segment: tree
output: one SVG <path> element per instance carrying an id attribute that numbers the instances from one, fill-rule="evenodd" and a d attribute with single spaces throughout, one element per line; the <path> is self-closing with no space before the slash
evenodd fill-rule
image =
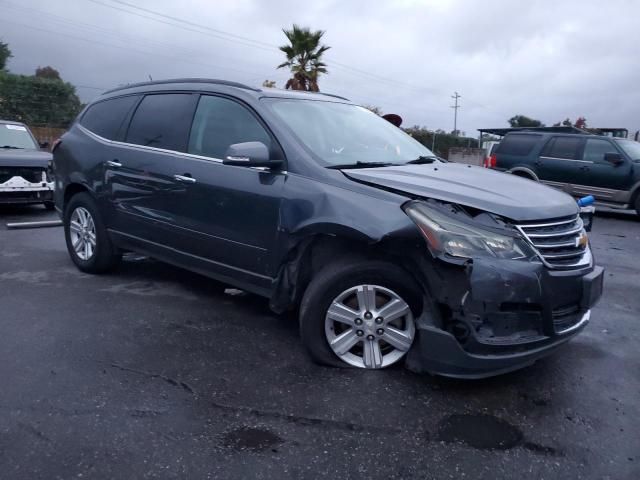
<path id="1" fill-rule="evenodd" d="M 539 120 L 534 119 L 523 115 L 516 115 L 511 118 L 508 121 L 511 127 L 544 127 L 545 125 Z"/>
<path id="2" fill-rule="evenodd" d="M 276 81 L 268 80 L 267 78 L 262 84 L 263 87 L 268 88 L 276 88 Z"/>
<path id="3" fill-rule="evenodd" d="M 35 72 L 35 76 L 39 78 L 49 79 L 54 80 L 61 80 L 60 74 L 57 70 L 50 66 L 46 66 L 44 67 L 38 67 Z"/>
<path id="4" fill-rule="evenodd" d="M 447 158 L 450 147 L 471 147 L 476 148 L 478 145 L 478 140 L 475 138 L 469 138 L 462 136 L 457 136 L 440 129 L 432 131 L 423 126 L 414 125 L 416 126 L 402 129 L 416 140 L 430 149 L 434 146 L 433 150 L 437 155 Z"/>
<path id="5" fill-rule="evenodd" d="M 4 72 L 0 72 L 0 118 L 19 121 L 32 125 L 42 125 L 62 127 L 67 127 L 74 119 L 82 108 L 81 103 L 72 85 L 59 79 L 50 79 L 33 76 L 17 75 Z"/>
<path id="6" fill-rule="evenodd" d="M 578 117 L 574 123 L 571 122 L 570 118 L 567 117 L 566 119 L 561 122 L 554 123 L 553 126 L 556 127 L 562 126 L 567 127 L 574 127 L 578 128 L 583 129 L 587 128 L 586 118 L 584 117 Z"/>
<path id="7" fill-rule="evenodd" d="M 7 43 L 0 42 L 0 71 L 1 71 L 5 70 L 8 60 L 13 56 L 9 47 Z"/>
<path id="8" fill-rule="evenodd" d="M 369 110 L 379 116 L 383 116 L 383 112 L 381 108 L 377 106 L 369 105 L 361 105 L 365 108 Z"/>
<path id="9" fill-rule="evenodd" d="M 327 73 L 326 65 L 322 60 L 322 56 L 330 47 L 325 45 L 321 45 L 320 41 L 325 32 L 320 30 L 312 31 L 308 28 L 304 28 L 294 24 L 291 30 L 282 29 L 290 43 L 279 47 L 281 51 L 285 53 L 287 60 L 276 68 L 289 68 L 293 75 L 287 82 L 285 86 L 286 89 L 313 91 L 319 91 L 318 83 L 318 79 L 321 74 Z"/>

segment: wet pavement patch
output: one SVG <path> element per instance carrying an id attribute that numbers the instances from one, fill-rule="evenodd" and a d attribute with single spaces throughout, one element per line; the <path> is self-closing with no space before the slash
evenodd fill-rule
<path id="1" fill-rule="evenodd" d="M 264 428 L 246 427 L 242 427 L 231 431 L 224 434 L 223 439 L 223 445 L 236 450 L 248 450 L 261 451 L 275 446 L 283 442 L 283 439 L 274 433 Z"/>
<path id="2" fill-rule="evenodd" d="M 479 449 L 488 449 L 505 450 L 520 445 L 523 439 L 523 434 L 518 428 L 503 420 L 491 415 L 479 414 L 458 414 L 446 417 L 439 425 L 438 440 L 450 443 L 461 443 Z"/>

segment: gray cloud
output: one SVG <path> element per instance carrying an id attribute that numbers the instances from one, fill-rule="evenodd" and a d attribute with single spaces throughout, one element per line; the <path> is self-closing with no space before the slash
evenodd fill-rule
<path id="1" fill-rule="evenodd" d="M 488 1 L 404 0 L 384 2 L 322 0 L 305 4 L 291 0 L 265 2 L 257 0 L 204 1 L 128 0 L 136 5 L 255 40 L 250 42 L 212 32 L 196 33 L 197 27 L 178 28 L 145 17 L 153 15 L 139 11 L 134 16 L 129 8 L 109 0 L 68 0 L 63 8 L 45 0 L 0 0 L 0 38 L 9 43 L 15 55 L 8 67 L 16 73 L 32 73 L 37 66 L 49 64 L 59 69 L 65 78 L 77 85 L 85 101 L 100 92 L 90 87 L 105 87 L 152 78 L 199 76 L 226 78 L 259 85 L 267 78 L 284 85 L 288 73 L 275 69 L 282 56 L 274 47 L 285 42 L 281 30 L 294 22 L 326 30 L 325 42 L 333 48 L 327 53 L 330 73 L 321 80 L 321 88 L 404 116 L 406 125 L 418 124 L 450 130 L 453 122 L 450 96 L 455 89 L 462 94 L 459 126 L 471 135 L 480 127 L 505 126 L 507 118 L 518 113 L 534 116 L 549 124 L 567 117 L 586 116 L 591 125 L 623 126 L 635 131 L 640 127 L 636 112 L 640 94 L 635 86 L 639 71 L 635 53 L 640 35 L 637 25 L 640 3 L 628 0 L 602 2 L 564 1 Z"/>

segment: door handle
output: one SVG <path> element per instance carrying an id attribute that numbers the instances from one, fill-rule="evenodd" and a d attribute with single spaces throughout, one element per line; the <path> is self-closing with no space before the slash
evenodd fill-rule
<path id="1" fill-rule="evenodd" d="M 188 175 L 179 175 L 175 174 L 173 178 L 178 181 L 180 182 L 189 183 L 196 183 L 196 179 L 187 174 Z"/>
<path id="2" fill-rule="evenodd" d="M 581 165 L 580 170 L 584 171 L 588 171 L 590 170 L 589 166 L 582 166 Z"/>
<path id="3" fill-rule="evenodd" d="M 113 161 L 107 161 L 106 164 L 111 167 L 116 168 L 122 167 L 122 164 L 116 160 L 111 160 Z"/>

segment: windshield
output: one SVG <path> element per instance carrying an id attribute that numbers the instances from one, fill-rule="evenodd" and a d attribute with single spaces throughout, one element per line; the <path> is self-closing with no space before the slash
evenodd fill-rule
<path id="1" fill-rule="evenodd" d="M 426 157 L 435 157 L 431 151 L 392 124 L 366 109 L 355 105 L 314 100 L 280 99 L 266 99 L 273 111 L 294 133 L 303 144 L 318 158 L 329 166 L 356 164 L 362 166 L 368 164 L 403 164 Z"/>
<path id="2" fill-rule="evenodd" d="M 632 160 L 640 160 L 640 143 L 635 141 L 627 140 L 617 140 L 618 144 Z"/>
<path id="3" fill-rule="evenodd" d="M 32 149 L 36 149 L 38 148 L 25 126 L 8 124 L 0 124 L 0 148 Z"/>

